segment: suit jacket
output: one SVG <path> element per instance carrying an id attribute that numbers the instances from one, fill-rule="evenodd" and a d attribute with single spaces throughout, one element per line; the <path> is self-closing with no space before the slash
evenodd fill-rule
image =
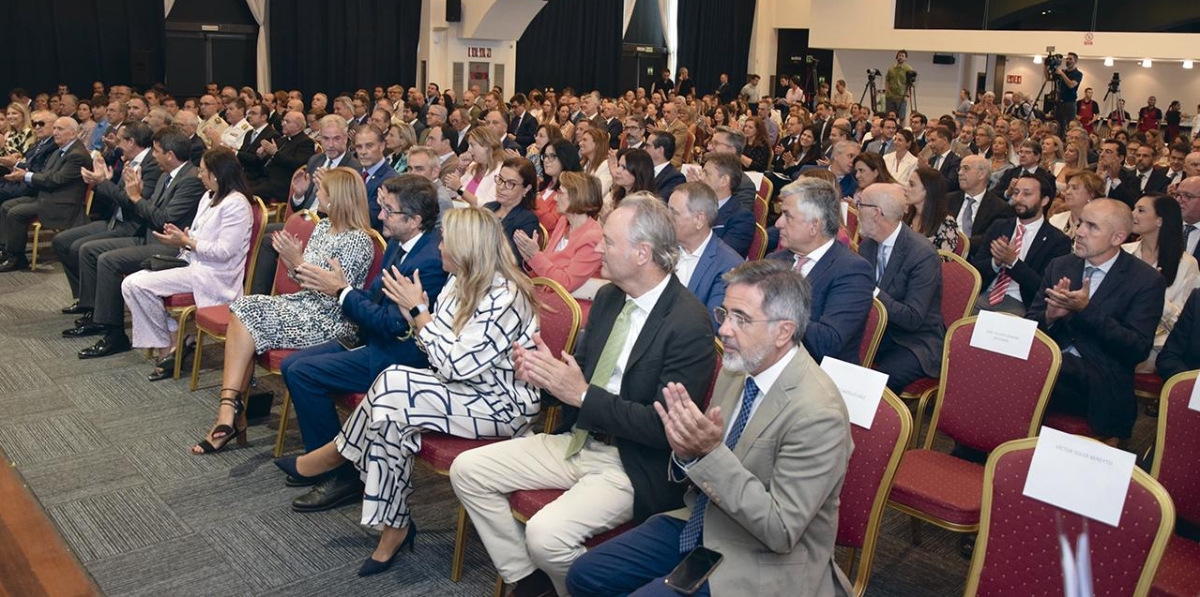
<path id="1" fill-rule="evenodd" d="M 842 177 L 842 180 L 838 181 L 840 193 L 842 197 L 853 197 L 858 189 L 858 185 L 857 180 L 853 173 L 849 173 Z"/>
<path id="2" fill-rule="evenodd" d="M 722 304 L 727 285 L 722 276 L 731 269 L 744 262 L 744 258 L 739 255 L 722 240 L 713 234 L 695 266 L 687 287 L 707 308 L 709 312 Z M 714 316 L 710 316 L 714 326 L 714 330 L 718 328 Z"/>
<path id="3" fill-rule="evenodd" d="M 686 178 L 679 170 L 668 162 L 654 180 L 654 185 L 657 190 L 657 194 L 665 200 L 669 200 L 671 194 L 676 187 L 686 182 Z"/>
<path id="4" fill-rule="evenodd" d="M 384 181 L 397 175 L 395 171 L 385 159 L 376 171 L 365 180 L 368 203 L 368 212 L 370 216 L 371 226 L 382 234 L 382 223 L 379 219 L 379 206 L 377 198 L 378 190 L 382 185 Z M 360 164 L 360 172 L 365 171 Z"/>
<path id="5" fill-rule="evenodd" d="M 683 506 L 684 487 L 669 481 L 667 473 L 671 452 L 662 423 L 653 406 L 654 402 L 662 401 L 662 390 L 668 382 L 682 383 L 695 403 L 699 406 L 707 392 L 715 361 L 713 333 L 705 307 L 671 275 L 665 288 L 646 320 L 631 350 L 618 394 L 613 394 L 600 385 L 591 384 L 580 408 L 564 406 L 559 431 L 569 430 L 573 426 L 599 434 L 613 435 L 623 465 L 634 491 L 634 519 L 637 524 L 654 514 Z M 574 356 L 585 377 L 590 379 L 618 316 L 627 299 L 626 293 L 612 283 L 597 291 L 583 335 L 577 341 Z"/>
<path id="6" fill-rule="evenodd" d="M 38 210 L 38 217 L 44 227 L 54 229 L 67 228 L 84 222 L 86 218 L 85 207 L 86 184 L 82 179 L 81 168 L 90 165 L 91 158 L 83 143 L 78 141 L 72 141 L 64 153 L 58 146 L 50 153 L 43 171 L 32 174 L 29 184 L 37 192 Z"/>
<path id="7" fill-rule="evenodd" d="M 460 158 L 456 155 L 453 154 L 440 166 L 438 178 L 440 180 L 446 175 L 457 170 L 460 164 Z"/>
<path id="8" fill-rule="evenodd" d="M 806 277 L 812 292 L 810 320 L 804 336 L 804 345 L 810 355 L 820 363 L 826 355 L 851 363 L 859 363 L 859 348 L 872 301 L 874 281 L 871 265 L 840 242 L 834 241 L 830 248 L 812 268 Z M 772 254 L 767 258 L 785 260 L 794 264 L 794 254 L 789 251 L 781 251 Z"/>
<path id="9" fill-rule="evenodd" d="M 467 151 L 469 147 L 468 134 L 473 125 L 468 127 L 459 133 L 459 140 L 456 142 L 451 139 L 451 145 L 455 153 L 460 156 Z"/>
<path id="10" fill-rule="evenodd" d="M 295 170 L 306 163 L 315 153 L 315 145 L 312 139 L 302 133 L 298 133 L 291 138 L 281 137 L 277 140 L 279 145 L 276 153 L 267 160 L 265 167 L 270 188 L 270 197 L 263 197 L 264 201 L 270 199 L 281 200 L 288 196 L 292 176 Z"/>
<path id="11" fill-rule="evenodd" d="M 666 131 L 674 137 L 676 150 L 674 155 L 671 159 L 671 164 L 676 168 L 680 168 L 683 163 L 688 134 L 688 128 L 681 119 L 677 118 L 671 125 L 666 126 Z"/>
<path id="12" fill-rule="evenodd" d="M 279 133 L 268 124 L 256 138 L 253 130 L 249 131 L 243 138 L 243 142 L 237 153 L 238 160 L 242 165 L 247 181 L 252 184 L 258 181 L 268 179 L 265 167 L 267 160 L 256 153 L 264 140 L 275 140 L 279 139 Z M 278 198 L 283 196 L 274 196 Z"/>
<path id="13" fill-rule="evenodd" d="M 1200 317 L 1200 292 L 1194 290 L 1186 302 L 1156 361 L 1159 376 L 1164 380 L 1183 372 L 1200 368 L 1200 330 L 1197 326 Z"/>
<path id="14" fill-rule="evenodd" d="M 554 250 L 567 234 L 569 227 L 567 218 L 560 218 L 548 237 L 545 250 L 539 252 L 523 264 L 532 276 L 548 278 L 560 283 L 569 292 L 573 292 L 590 279 L 599 276 L 601 265 L 601 256 L 596 250 L 596 246 L 603 241 L 603 230 L 599 222 L 593 218 L 588 217 L 579 228 L 571 231 L 571 236 L 567 246 L 561 251 Z"/>
<path id="15" fill-rule="evenodd" d="M 713 595 L 797 595 L 825 597 L 854 594 L 851 585 L 834 561 L 840 495 L 852 447 L 848 415 L 839 390 L 806 351 L 798 350 L 760 401 L 733 450 L 723 443 L 687 468 L 685 479 L 695 484 L 685 497 L 687 507 L 669 514 L 682 519 L 689 518 L 699 490 L 706 493 L 710 501 L 704 512 L 702 544 L 723 554 L 725 561 L 708 580 Z M 747 375 L 722 370 L 715 384 L 713 398 L 725 414 L 736 412 L 741 402 Z M 675 467 L 670 472 L 673 480 L 683 481 Z M 733 416 L 725 416 L 726 429 L 733 424 Z"/>
<path id="16" fill-rule="evenodd" d="M 144 224 L 136 210 L 128 209 L 122 209 L 121 213 L 122 221 L 118 222 L 115 208 L 112 215 L 109 219 L 108 229 L 128 236 L 138 236 L 145 233 L 143 229 Z M 118 184 L 112 180 L 105 180 L 94 186 L 94 192 L 96 196 L 104 198 L 116 206 L 121 207 L 131 204 L 124 184 Z M 163 174 L 152 152 L 147 154 L 144 160 L 139 163 L 143 192 L 156 190 L 158 181 Z"/>
<path id="17" fill-rule="evenodd" d="M 884 150 L 884 139 L 876 139 L 867 144 L 865 151 L 876 153 L 882 156 L 893 151 L 894 149 L 894 140 L 888 140 L 886 150 Z"/>
<path id="18" fill-rule="evenodd" d="M 202 138 L 197 134 L 190 137 L 191 144 L 189 157 L 189 161 L 195 166 L 199 166 L 204 152 L 207 150 L 207 146 Z"/>
<path id="19" fill-rule="evenodd" d="M 1073 254 L 1060 257 L 1050 262 L 1042 280 L 1042 285 L 1026 317 L 1035 321 L 1064 351 L 1073 345 L 1084 361 L 1090 395 L 1088 419 L 1093 430 L 1101 435 L 1128 437 L 1137 415 L 1137 407 L 1132 395 L 1135 367 L 1149 356 L 1163 308 L 1165 293 L 1165 279 L 1153 268 L 1123 250 L 1119 250 L 1116 260 L 1084 309 L 1050 323 L 1046 318 L 1045 290 L 1068 277 L 1072 291 L 1081 289 L 1085 262 Z"/>
<path id="20" fill-rule="evenodd" d="M 1134 174 L 1127 172 L 1122 169 L 1119 175 L 1121 182 L 1118 186 L 1109 190 L 1107 197 L 1121 201 L 1126 204 L 1132 209 L 1138 200 L 1143 194 L 1140 188 L 1140 182 Z"/>
<path id="21" fill-rule="evenodd" d="M 425 369 L 429 366 L 427 354 L 417 346 L 416 340 L 399 340 L 409 333 L 409 324 L 397 306 L 383 292 L 383 276 L 377 276 L 369 288 L 349 290 L 342 304 L 342 310 L 348 319 L 358 326 L 360 336 L 366 343 L 363 349 L 368 352 L 371 369 L 377 371 L 396 363 Z M 441 239 L 440 232 L 433 230 L 423 234 L 410 251 L 397 264 L 400 242 L 390 239 L 382 262 L 385 267 L 395 266 L 403 276 L 411 277 L 414 271 L 419 269 L 422 286 L 432 301 L 436 301 L 448 277 L 443 267 L 439 245 Z M 431 312 L 435 304 L 429 304 Z"/>
<path id="22" fill-rule="evenodd" d="M 754 239 L 756 221 L 753 213 L 743 207 L 736 197 L 732 197 L 717 211 L 717 216 L 712 228 L 713 235 L 721 239 L 738 254 L 745 258 Z"/>
<path id="23" fill-rule="evenodd" d="M 1050 261 L 1071 252 L 1072 240 L 1050 223 L 1048 219 L 1044 219 L 1035 237 L 1023 239 L 1023 243 L 1031 243 L 1025 259 L 1018 259 L 1011 268 L 1006 268 L 1010 277 L 1019 285 L 1023 304 L 1028 310 L 1041 286 L 1042 277 Z M 980 274 L 982 281 L 981 292 L 987 296 L 990 285 L 999 274 L 993 268 L 990 246 L 992 241 L 1005 236 L 1011 241 L 1015 234 L 1017 219 L 1013 217 L 995 222 L 988 230 L 979 247 L 987 247 L 973 252 L 971 263 Z"/>
<path id="24" fill-rule="evenodd" d="M 516 144 L 525 150 L 534 143 L 536 133 L 538 126 L 537 118 L 527 112 L 525 112 L 523 116 L 519 118 L 514 114 L 512 120 L 509 125 L 508 132 L 514 135 Z"/>
<path id="25" fill-rule="evenodd" d="M 198 168 L 185 161 L 176 177 L 168 181 L 169 172 L 162 174 L 154 188 L 154 192 L 136 203 L 129 200 L 128 196 L 115 198 L 124 213 L 134 215 L 141 225 L 135 235 L 144 239 L 145 243 L 159 243 L 150 232 L 154 231 L 161 232 L 165 224 L 169 222 L 182 229 L 190 226 L 197 212 L 199 200 L 206 190 L 198 177 Z"/>
<path id="26" fill-rule="evenodd" d="M 1011 167 L 1000 177 L 995 185 L 990 190 L 1001 196 L 1006 195 L 1011 182 L 1019 177 L 1025 170 L 1018 166 Z M 1053 174 L 1040 166 L 1038 166 L 1034 173 L 1051 181 L 1056 180 Z"/>
<path id="27" fill-rule="evenodd" d="M 947 180 L 947 192 L 954 192 L 960 190 L 958 171 L 961 164 L 961 157 L 953 151 L 950 151 L 941 162 L 937 168 Z M 934 158 L 930 157 L 931 163 Z"/>
<path id="28" fill-rule="evenodd" d="M 733 191 L 733 198 L 748 211 L 753 212 L 755 202 L 757 197 L 758 187 L 744 171 L 740 181 Z"/>
<path id="29" fill-rule="evenodd" d="M 990 256 L 990 248 L 986 249 L 980 247 L 988 247 L 988 243 L 984 243 L 984 236 L 994 222 L 1002 218 L 1010 218 L 1015 216 L 1013 209 L 1003 198 L 991 191 L 985 191 L 973 219 L 973 231 L 962 231 L 968 235 L 971 245 L 972 253 L 983 250 Z M 957 220 L 966 195 L 965 191 L 959 190 L 947 194 L 948 202 L 948 214 Z"/>
<path id="30" fill-rule="evenodd" d="M 876 284 L 881 289 L 877 297 L 887 309 L 888 321 L 884 336 L 912 352 L 917 358 L 927 376 L 938 377 L 942 358 L 945 327 L 941 309 L 942 282 L 941 261 L 930 242 L 907 226 L 900 224 L 900 232 L 890 254 L 882 277 Z M 879 244 L 869 238 L 862 238 L 858 253 L 869 263 L 872 272 L 876 270 Z"/>
<path id="31" fill-rule="evenodd" d="M 605 126 L 610 136 L 610 149 L 618 149 L 622 142 L 621 136 L 623 132 L 623 125 L 619 118 L 613 117 L 610 121 L 606 122 Z M 682 151 L 682 146 L 680 146 L 677 151 Z"/>
<path id="32" fill-rule="evenodd" d="M 294 212 L 306 209 L 315 210 L 317 206 L 316 196 L 317 186 L 314 182 L 309 187 L 308 191 L 298 200 L 294 197 L 289 197 Z M 306 166 L 306 170 L 310 175 L 325 165 L 327 158 L 326 153 L 317 153 L 310 158 Z M 357 172 L 361 171 L 361 166 L 355 157 L 347 151 L 337 166 L 351 168 Z"/>
<path id="33" fill-rule="evenodd" d="M 1171 181 L 1166 174 L 1166 168 L 1152 168 L 1145 187 L 1140 190 L 1140 194 L 1144 195 L 1148 193 L 1165 193 L 1168 186 L 1170 185 Z M 1134 182 L 1140 187 L 1140 181 L 1135 170 L 1133 173 Z"/>

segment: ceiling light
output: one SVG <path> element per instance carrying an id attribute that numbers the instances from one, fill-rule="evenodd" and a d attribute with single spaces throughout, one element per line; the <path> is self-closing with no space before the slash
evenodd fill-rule
<path id="1" fill-rule="evenodd" d="M 1041 55 L 1035 55 L 1033 58 L 1033 63 L 1036 64 L 1041 64 L 1043 63 L 1043 59 Z"/>
<path id="2" fill-rule="evenodd" d="M 1193 67 L 1193 61 L 1191 60 L 1184 60 L 1183 63 L 1183 68 L 1188 69 L 1192 69 Z"/>
<path id="3" fill-rule="evenodd" d="M 1141 64 L 1142 67 L 1147 68 L 1151 68 L 1152 64 L 1152 63 L 1151 59 L 1144 59 Z"/>
<path id="4" fill-rule="evenodd" d="M 1112 67 L 1114 64 L 1114 59 L 1111 57 L 1106 57 L 1104 61 L 1104 66 L 1108 67 Z"/>

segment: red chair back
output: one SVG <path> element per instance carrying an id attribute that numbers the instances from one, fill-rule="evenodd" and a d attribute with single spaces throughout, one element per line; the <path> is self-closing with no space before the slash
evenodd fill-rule
<path id="1" fill-rule="evenodd" d="M 971 315 L 972 308 L 981 288 L 981 278 L 977 271 L 962 257 L 946 251 L 938 251 L 939 255 L 943 258 L 942 269 L 942 298 L 941 305 L 944 321 L 947 328 L 956 321 Z"/>
<path id="2" fill-rule="evenodd" d="M 766 230 L 762 224 L 755 223 L 755 234 L 748 251 L 747 259 L 751 261 L 763 259 L 768 245 L 768 235 Z"/>
<path id="3" fill-rule="evenodd" d="M 723 345 L 719 338 L 715 339 L 716 361 L 707 392 L 702 404 L 702 410 L 707 411 L 710 404 L 717 379 L 722 369 L 723 363 Z"/>
<path id="4" fill-rule="evenodd" d="M 953 252 L 960 257 L 966 258 L 970 251 L 971 246 L 969 237 L 960 230 L 956 230 L 956 236 L 958 241 Z"/>
<path id="5" fill-rule="evenodd" d="M 580 308 L 581 316 L 580 325 L 579 329 L 581 330 L 585 328 L 588 320 L 588 316 L 593 303 L 593 301 L 588 299 L 575 299 Z"/>
<path id="6" fill-rule="evenodd" d="M 284 231 L 294 235 L 300 239 L 302 246 L 305 248 L 319 218 L 315 213 L 305 210 L 295 214 L 288 219 L 284 226 Z M 277 263 L 272 294 L 281 295 L 294 293 L 301 290 L 300 285 L 291 279 L 282 258 Z"/>
<path id="7" fill-rule="evenodd" d="M 859 219 L 857 209 L 851 205 L 847 209 L 845 225 L 846 230 L 851 240 L 851 245 L 855 247 L 857 246 L 859 238 Z"/>
<path id="8" fill-rule="evenodd" d="M 551 279 L 538 277 L 532 280 L 541 306 L 538 312 L 540 333 L 541 337 L 557 359 L 564 353 L 569 354 L 573 352 L 576 337 L 581 325 L 582 315 L 578 303 L 562 285 Z"/>
<path id="9" fill-rule="evenodd" d="M 997 448 L 988 460 L 985 470 L 982 518 L 964 596 L 1061 595 L 1063 584 L 1056 516 L 1061 516 L 1068 537 L 1077 537 L 1082 526 L 1081 517 L 1022 494 L 1037 439 L 1025 439 L 1007 443 Z M 1165 489 L 1143 471 L 1135 467 L 1118 527 L 1092 521 L 1088 525 L 1092 573 L 1097 595 L 1147 595 L 1174 523 L 1174 507 Z"/>
<path id="10" fill-rule="evenodd" d="M 1158 431 L 1151 473 L 1171 494 L 1180 518 L 1194 524 L 1200 524 L 1200 473 L 1196 466 L 1196 455 L 1200 450 L 1200 413 L 1189 408 L 1190 396 L 1197 379 L 1198 370 L 1179 374 L 1169 379 L 1163 389 L 1158 418 Z"/>
<path id="11" fill-rule="evenodd" d="M 868 368 L 872 367 L 874 358 L 883 334 L 887 325 L 887 313 L 883 303 L 874 297 L 868 315 L 859 349 L 860 365 Z"/>
<path id="12" fill-rule="evenodd" d="M 988 452 L 1007 441 L 1036 436 L 1049 394 L 1057 378 L 1061 362 L 1061 353 L 1056 343 L 1040 331 L 1036 331 L 1027 361 L 969 346 L 976 319 L 971 317 L 957 321 L 947 332 L 940 378 L 940 399 L 936 402 L 930 428 L 942 432 L 966 446 Z M 935 433 L 927 433 L 924 446 L 931 449 Z"/>
<path id="13" fill-rule="evenodd" d="M 854 449 L 848 465 L 840 495 L 839 519 L 836 545 L 861 550 L 855 581 L 856 594 L 862 595 L 869 576 L 872 559 L 891 485 L 912 431 L 912 419 L 905 405 L 889 390 L 885 389 L 870 430 L 851 424 L 851 432 Z"/>
<path id="14" fill-rule="evenodd" d="M 386 251 L 386 241 L 378 232 L 372 229 L 369 234 L 374 242 L 373 245 L 374 250 L 373 257 L 364 284 L 364 288 L 370 287 L 381 272 L 382 268 L 383 258 Z"/>
<path id="15" fill-rule="evenodd" d="M 768 199 L 761 196 L 755 198 L 753 209 L 753 213 L 757 223 L 762 226 L 766 227 L 769 211 L 769 206 Z M 764 184 L 770 184 L 769 181 L 764 178 Z"/>

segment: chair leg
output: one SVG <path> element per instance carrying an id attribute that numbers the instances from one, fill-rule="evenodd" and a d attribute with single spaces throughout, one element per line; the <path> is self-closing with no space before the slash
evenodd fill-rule
<path id="1" fill-rule="evenodd" d="M 198 379 L 203 347 L 205 332 L 198 328 L 195 352 L 193 357 L 194 361 L 193 363 L 190 390 L 194 392 L 198 386 Z"/>
<path id="2" fill-rule="evenodd" d="M 494 597 L 501 597 L 503 592 L 504 584 L 503 579 L 498 573 L 496 577 L 496 582 L 494 590 Z"/>
<path id="3" fill-rule="evenodd" d="M 177 321 L 178 326 L 176 342 L 175 348 L 176 352 L 173 374 L 173 379 L 179 379 L 181 375 L 182 359 L 186 338 L 186 324 L 195 311 L 195 307 L 188 307 L 179 313 Z"/>
<path id="4" fill-rule="evenodd" d="M 279 427 L 274 450 L 274 458 L 281 458 L 283 451 L 285 445 L 289 414 L 291 403 L 290 394 L 285 385 L 283 393 L 283 398 L 280 413 Z"/>
<path id="5" fill-rule="evenodd" d="M 40 239 L 40 234 L 42 226 L 40 222 L 34 222 L 32 225 L 33 234 L 32 243 L 32 256 L 30 264 L 30 271 L 36 271 L 39 249 L 38 247 Z"/>
<path id="6" fill-rule="evenodd" d="M 922 521 L 914 517 L 910 517 L 910 523 L 911 537 L 913 545 L 919 546 L 921 542 L 921 531 Z"/>
<path id="7" fill-rule="evenodd" d="M 456 583 L 460 582 L 465 556 L 465 546 L 467 538 L 469 519 L 464 508 L 460 503 L 457 508 L 457 519 L 454 548 L 451 567 L 450 580 Z"/>

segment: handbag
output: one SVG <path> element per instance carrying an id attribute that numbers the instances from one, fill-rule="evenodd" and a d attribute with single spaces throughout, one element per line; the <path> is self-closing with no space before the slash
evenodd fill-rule
<path id="1" fill-rule="evenodd" d="M 189 262 L 181 258 L 159 255 L 153 255 L 141 263 L 142 268 L 152 271 L 161 271 L 188 266 Z"/>

